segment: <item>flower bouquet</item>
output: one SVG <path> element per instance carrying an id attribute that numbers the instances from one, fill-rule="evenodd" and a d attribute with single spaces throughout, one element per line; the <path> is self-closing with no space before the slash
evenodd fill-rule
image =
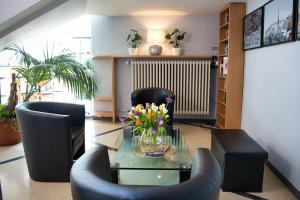
<path id="1" fill-rule="evenodd" d="M 169 117 L 167 107 L 164 103 L 158 106 L 154 103 L 151 104 L 147 103 L 145 107 L 142 105 L 138 105 L 134 107 L 132 107 L 128 115 L 128 116 L 134 124 L 133 125 L 133 133 L 136 135 L 140 135 L 141 137 L 141 143 L 144 144 L 151 144 L 156 145 L 161 143 L 162 141 L 162 137 L 165 135 L 166 131 L 167 123 L 169 119 Z"/>

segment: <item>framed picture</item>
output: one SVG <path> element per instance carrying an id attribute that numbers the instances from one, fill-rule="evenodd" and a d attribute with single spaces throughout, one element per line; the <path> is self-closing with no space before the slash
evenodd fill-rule
<path id="1" fill-rule="evenodd" d="M 263 30 L 263 7 L 261 7 L 249 14 L 244 17 L 243 34 L 244 32 L 243 40 L 244 46 L 244 50 L 247 50 L 261 47 L 262 46 Z"/>
<path id="2" fill-rule="evenodd" d="M 296 27 L 297 25 L 297 31 L 296 36 L 297 40 L 300 40 L 300 0 L 298 0 L 296 6 L 297 4 L 296 10 L 297 22 Z"/>
<path id="3" fill-rule="evenodd" d="M 264 5 L 264 32 L 263 45 L 266 46 L 274 45 L 287 42 L 293 41 L 294 35 L 293 18 L 294 20 L 293 13 L 293 8 L 294 0 L 273 0 Z"/>

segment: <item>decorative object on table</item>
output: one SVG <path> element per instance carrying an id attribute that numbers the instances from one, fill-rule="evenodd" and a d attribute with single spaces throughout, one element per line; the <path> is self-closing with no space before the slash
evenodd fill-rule
<path id="1" fill-rule="evenodd" d="M 130 56 L 138 55 L 138 47 L 141 43 L 142 42 L 142 38 L 140 34 L 139 34 L 137 30 L 131 29 L 130 30 L 131 32 L 129 33 L 127 37 L 127 41 L 129 46 L 128 51 Z"/>
<path id="2" fill-rule="evenodd" d="M 300 0 L 298 0 L 298 3 L 296 11 L 297 15 L 297 25 L 296 23 L 297 29 L 297 35 L 296 36 L 297 40 L 300 40 Z"/>
<path id="3" fill-rule="evenodd" d="M 244 31 L 244 39 L 243 37 L 244 45 L 244 50 L 247 50 L 262 47 L 263 29 L 263 7 L 261 7 L 257 9 L 244 17 L 244 25 L 243 23 Z"/>
<path id="4" fill-rule="evenodd" d="M 165 42 L 164 41 L 164 30 L 158 29 L 151 29 L 147 31 L 147 41 L 152 44 L 149 47 L 149 54 L 152 55 L 161 55 L 162 51 L 162 48 L 161 43 Z"/>
<path id="5" fill-rule="evenodd" d="M 167 89 L 163 88 L 155 87 L 144 87 L 147 85 L 145 85 L 141 88 L 139 88 L 135 86 L 134 90 L 131 94 L 131 106 L 135 106 L 139 104 L 146 105 L 147 102 L 151 102 L 156 104 L 159 105 L 164 103 L 168 105 L 167 110 L 168 108 L 168 112 L 169 118 L 167 124 L 167 126 L 172 126 L 173 124 L 174 104 L 174 102 L 176 98 L 175 94 L 171 91 Z"/>
<path id="6" fill-rule="evenodd" d="M 183 54 L 183 49 L 182 42 L 184 39 L 187 32 L 183 32 L 181 31 L 177 28 L 175 28 L 172 33 L 167 33 L 165 36 L 166 40 L 168 40 L 170 45 L 171 43 L 173 47 L 172 50 L 173 55 L 178 56 Z"/>
<path id="7" fill-rule="evenodd" d="M 64 49 L 60 52 L 56 53 L 54 45 L 52 49 L 48 49 L 48 44 L 43 53 L 44 57 L 42 61 L 35 58 L 26 51 L 24 47 L 14 44 L 4 49 L 15 53 L 15 58 L 19 63 L 20 66 L 15 69 L 17 73 L 17 77 L 24 79 L 26 83 L 26 90 L 24 95 L 22 101 L 25 102 L 29 101 L 31 97 L 39 91 L 40 87 L 44 86 L 52 80 L 56 79 L 65 84 L 68 90 L 73 93 L 76 98 L 83 99 L 92 99 L 98 93 L 100 88 L 99 83 L 99 77 L 89 60 L 84 64 L 82 64 L 76 61 L 74 53 Z"/>
<path id="8" fill-rule="evenodd" d="M 264 34 L 263 45 L 266 46 L 274 45 L 288 42 L 293 41 L 294 35 L 294 30 L 293 23 L 294 25 L 293 16 L 293 4 L 294 0 L 274 0 L 267 3 L 264 7 Z"/>
<path id="9" fill-rule="evenodd" d="M 133 134 L 135 135 L 139 135 L 141 140 L 141 144 L 144 145 L 157 145 L 161 144 L 162 140 L 162 137 L 165 135 L 166 131 L 167 122 L 169 118 L 167 107 L 164 103 L 158 106 L 154 103 L 150 104 L 148 102 L 144 108 L 144 106 L 140 104 L 136 106 L 133 106 L 128 114 L 128 116 L 134 124 L 133 129 Z"/>
<path id="10" fill-rule="evenodd" d="M 155 158 L 164 156 L 169 150 L 174 154 L 176 153 L 176 148 L 173 146 L 169 144 L 165 143 L 162 143 L 158 145 L 138 145 L 136 148 L 136 153 L 140 154 L 143 157 L 151 157 Z"/>
<path id="11" fill-rule="evenodd" d="M 18 125 L 15 113 L 15 108 L 18 102 L 17 89 L 16 77 L 15 74 L 12 74 L 12 81 L 10 90 L 10 94 L 8 99 L 8 103 L 6 105 L 0 104 L 0 146 L 3 146 L 15 144 L 19 143 L 21 140 L 21 134 L 20 134 Z"/>

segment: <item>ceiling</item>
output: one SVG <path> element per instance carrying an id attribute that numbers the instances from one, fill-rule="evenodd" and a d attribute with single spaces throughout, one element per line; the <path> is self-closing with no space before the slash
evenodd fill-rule
<path id="1" fill-rule="evenodd" d="M 101 15 L 113 16 L 136 15 L 205 15 L 214 14 L 218 13 L 221 8 L 225 5 L 230 2 L 245 2 L 248 0 L 184 0 L 87 0 L 87 13 Z"/>
<path id="2" fill-rule="evenodd" d="M 0 7 L 0 38 L 1 38 L 6 35 L 33 20 L 41 16 L 49 11 L 66 2 L 68 0 L 26 0 L 21 2 L 18 0 L 4 0 L 3 5 L 3 7 Z"/>

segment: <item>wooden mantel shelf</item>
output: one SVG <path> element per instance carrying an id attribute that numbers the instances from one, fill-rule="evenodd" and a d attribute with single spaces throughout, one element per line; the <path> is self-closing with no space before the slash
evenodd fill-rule
<path id="1" fill-rule="evenodd" d="M 92 58 L 96 60 L 99 59 L 137 59 L 144 58 L 149 59 L 153 58 L 158 59 L 156 58 L 167 59 L 187 59 L 209 59 L 212 57 L 210 56 L 189 55 L 182 55 L 178 56 L 170 55 L 161 55 L 157 56 L 145 55 L 138 55 L 134 56 L 124 55 L 97 55 Z"/>
<path id="2" fill-rule="evenodd" d="M 205 59 L 207 60 L 212 58 L 212 56 L 190 55 L 182 55 L 178 56 L 168 55 L 153 56 L 149 55 L 139 55 L 135 56 L 123 55 L 97 55 L 92 58 L 95 60 L 103 60 L 111 62 L 112 86 L 112 96 L 110 97 L 105 97 L 101 96 L 95 97 L 95 101 L 100 101 L 108 103 L 108 102 L 112 104 L 112 111 L 107 111 L 95 110 L 94 112 L 94 116 L 97 117 L 112 117 L 114 124 L 116 121 L 117 114 L 117 110 L 116 87 L 116 66 L 118 61 L 123 60 L 130 61 L 136 59 L 148 59 L 146 60 L 152 59 L 179 60 L 179 59 L 200 60 Z"/>

